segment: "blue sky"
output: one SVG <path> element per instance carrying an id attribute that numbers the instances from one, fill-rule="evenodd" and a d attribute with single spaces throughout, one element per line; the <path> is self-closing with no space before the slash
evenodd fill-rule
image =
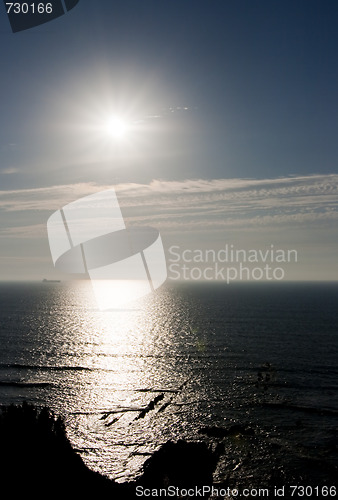
<path id="1" fill-rule="evenodd" d="M 288 1 L 216 0 L 212 2 L 193 0 L 94 1 L 80 0 L 79 4 L 67 14 L 45 25 L 15 34 L 11 32 L 4 6 L 0 5 L 1 68 L 0 163 L 0 279 L 33 278 L 53 272 L 45 229 L 48 216 L 63 205 L 83 195 L 114 186 L 120 194 L 122 207 L 132 224 L 149 223 L 159 228 L 167 245 L 175 244 L 187 247 L 221 246 L 226 242 L 248 248 L 263 248 L 272 245 L 298 249 L 301 258 L 288 277 L 295 279 L 337 279 L 337 191 L 338 121 L 337 92 L 338 6 L 335 1 Z M 105 124 L 111 115 L 122 117 L 128 122 L 129 130 L 122 142 L 106 133 Z"/>

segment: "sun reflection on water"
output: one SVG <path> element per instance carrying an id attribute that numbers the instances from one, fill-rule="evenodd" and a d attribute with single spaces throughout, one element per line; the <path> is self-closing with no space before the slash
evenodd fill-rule
<path id="1" fill-rule="evenodd" d="M 85 453 L 82 458 L 91 468 L 101 471 L 105 467 L 105 473 L 112 477 L 130 478 L 148 456 L 135 453 L 142 448 L 144 453 L 153 451 L 155 444 L 171 437 L 170 429 L 177 416 L 171 415 L 168 424 L 168 411 L 157 412 L 163 406 L 167 405 L 179 394 L 179 389 L 188 378 L 189 366 L 188 360 L 179 355 L 179 337 L 176 333 L 181 331 L 184 339 L 188 330 L 184 322 L 184 314 L 174 302 L 174 295 L 167 292 L 165 286 L 154 293 L 118 309 L 105 311 L 98 310 L 90 281 L 83 281 L 68 287 L 60 305 L 59 327 L 63 330 L 63 339 L 69 339 L 67 349 L 72 351 L 69 362 L 84 369 L 73 372 L 69 370 L 64 385 L 64 399 L 60 403 L 68 407 L 68 432 L 74 446 L 80 449 L 96 449 L 96 453 Z M 125 283 L 121 293 L 128 293 L 128 287 L 138 287 L 138 282 Z M 156 415 L 156 426 L 163 420 L 163 425 L 154 428 L 155 423 L 148 419 Z M 163 439 L 158 434 L 159 428 L 163 429 Z M 129 473 L 125 471 L 128 463 Z"/>
<path id="2" fill-rule="evenodd" d="M 151 292 L 150 284 L 148 280 L 106 280 L 93 280 L 91 281 L 97 303 L 101 310 L 114 310 L 122 308 L 131 308 L 135 305 L 135 301 Z"/>

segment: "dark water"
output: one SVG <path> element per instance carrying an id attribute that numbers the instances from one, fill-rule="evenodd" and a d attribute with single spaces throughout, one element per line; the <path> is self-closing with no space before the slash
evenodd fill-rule
<path id="1" fill-rule="evenodd" d="M 89 282 L 74 283 L 4 283 L 0 285 L 0 405 L 25 401 L 40 405 L 47 405 L 65 418 L 70 439 L 90 467 L 120 481 L 131 480 L 139 475 L 144 459 L 168 439 L 204 440 L 215 445 L 220 439 L 209 429 L 216 426 L 227 430 L 238 424 L 248 431 L 238 435 L 229 435 L 223 439 L 227 452 L 223 456 L 215 473 L 215 482 L 236 476 L 236 481 L 263 478 L 275 467 L 289 466 L 301 478 L 303 469 L 314 463 L 314 481 L 321 480 L 325 470 L 338 465 L 338 330 L 338 284 L 300 284 L 276 283 L 236 284 L 167 284 L 155 294 L 139 302 L 128 311 L 102 312 L 96 310 Z"/>

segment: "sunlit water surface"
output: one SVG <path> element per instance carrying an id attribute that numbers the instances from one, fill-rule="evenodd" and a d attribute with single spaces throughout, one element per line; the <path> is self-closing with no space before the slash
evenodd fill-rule
<path id="1" fill-rule="evenodd" d="M 338 289 L 336 285 L 211 285 L 167 284 L 156 293 L 118 310 L 102 312 L 97 309 L 90 283 L 86 281 L 71 283 L 38 283 L 4 284 L 0 286 L 1 315 L 0 404 L 18 403 L 25 400 L 38 405 L 47 405 L 65 418 L 69 437 L 73 445 L 91 468 L 120 481 L 132 480 L 140 474 L 143 463 L 155 449 L 170 439 L 184 438 L 195 441 L 204 438 L 198 431 L 205 426 L 227 426 L 237 423 L 248 423 L 267 438 L 304 452 L 315 447 L 324 453 L 337 439 L 338 390 L 336 365 L 338 350 L 336 326 Z M 336 460 L 336 455 L 330 454 L 329 459 Z"/>

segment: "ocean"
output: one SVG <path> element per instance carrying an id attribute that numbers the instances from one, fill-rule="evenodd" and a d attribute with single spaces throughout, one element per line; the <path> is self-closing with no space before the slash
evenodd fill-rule
<path id="1" fill-rule="evenodd" d="M 214 474 L 215 484 L 227 481 L 231 485 L 262 484 L 272 469 L 293 471 L 293 479 L 301 485 L 306 471 L 313 479 L 313 485 L 325 483 L 327 473 L 338 467 L 338 283 L 188 283 L 168 282 L 155 293 L 122 310 L 102 312 L 95 307 L 90 281 L 61 283 L 0 283 L 0 406 L 26 401 L 39 406 L 47 406 L 64 418 L 69 439 L 88 467 L 120 482 L 131 481 L 141 475 L 143 462 L 167 440 L 204 441 L 213 446 L 222 441 L 225 448 Z"/>

